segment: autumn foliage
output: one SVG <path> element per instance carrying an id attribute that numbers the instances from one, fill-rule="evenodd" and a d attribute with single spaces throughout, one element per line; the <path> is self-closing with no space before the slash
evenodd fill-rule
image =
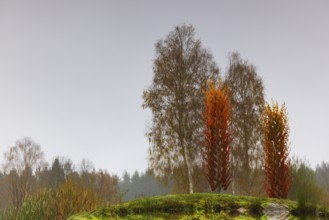
<path id="1" fill-rule="evenodd" d="M 217 189 L 219 190 L 223 189 L 226 190 L 229 185 L 231 180 L 230 171 L 230 144 L 232 139 L 230 132 L 230 109 L 231 111 L 230 98 L 226 88 L 222 89 L 220 83 L 217 89 L 213 81 L 211 82 L 208 89 L 205 94 L 205 101 L 204 120 L 205 124 L 204 131 L 205 140 L 203 145 L 203 149 L 202 153 L 203 157 L 203 169 L 211 189 L 213 191 Z"/>
<path id="2" fill-rule="evenodd" d="M 268 103 L 266 106 L 264 112 L 262 121 L 263 133 L 263 142 L 264 160 L 265 182 L 265 190 L 269 197 L 282 198 L 287 198 L 288 193 L 292 183 L 291 178 L 291 167 L 289 157 L 289 150 L 288 143 L 289 129 L 286 108 L 284 103 L 280 109 L 277 102 L 271 107 Z"/>

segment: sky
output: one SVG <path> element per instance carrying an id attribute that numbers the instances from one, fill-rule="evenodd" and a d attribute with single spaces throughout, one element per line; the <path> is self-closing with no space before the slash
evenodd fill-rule
<path id="1" fill-rule="evenodd" d="M 120 176 L 126 170 L 131 173 L 136 170 L 143 171 L 147 168 L 147 155 L 149 144 L 145 134 L 152 118 L 151 111 L 142 109 L 142 92 L 151 85 L 153 74 L 152 66 L 155 55 L 154 43 L 163 38 L 178 25 L 193 24 L 196 30 L 196 38 L 200 39 L 203 47 L 208 49 L 212 53 L 224 76 L 227 66 L 229 52 L 237 51 L 257 67 L 258 75 L 262 77 L 267 101 L 276 100 L 280 103 L 286 102 L 290 127 L 290 141 L 291 155 L 306 158 L 313 167 L 323 161 L 329 162 L 329 116 L 328 112 L 329 104 L 329 67 L 328 63 L 329 43 L 329 0 L 306 1 L 300 0 L 282 1 L 245 0 L 227 1 L 196 1 L 192 0 L 168 1 L 141 0 L 137 1 L 62 0 L 50 1 L 12 1 L 0 0 L 0 165 L 4 162 L 3 154 L 21 137 L 30 137 L 41 146 L 45 154 L 45 159 L 50 162 L 57 156 L 67 157 L 77 164 L 84 158 L 91 160 L 97 170 L 101 168 Z"/>

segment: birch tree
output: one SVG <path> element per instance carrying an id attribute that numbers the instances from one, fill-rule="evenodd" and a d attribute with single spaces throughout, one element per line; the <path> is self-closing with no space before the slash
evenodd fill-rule
<path id="1" fill-rule="evenodd" d="M 241 194 L 256 194 L 257 186 L 261 184 L 260 174 L 261 168 L 261 117 L 264 106 L 264 88 L 262 80 L 257 74 L 256 69 L 252 64 L 240 57 L 240 54 L 235 52 L 230 55 L 228 71 L 225 79 L 225 83 L 230 89 L 231 96 L 232 114 L 231 112 L 233 138 L 232 147 L 232 192 Z"/>
<path id="2" fill-rule="evenodd" d="M 199 145 L 202 137 L 202 123 L 203 91 L 205 90 L 208 79 L 218 80 L 219 70 L 215 63 L 211 54 L 201 46 L 201 41 L 195 39 L 195 32 L 193 26 L 184 25 L 175 27 L 173 31 L 169 33 L 165 39 L 157 41 L 155 45 L 155 50 L 156 54 L 153 67 L 154 75 L 152 84 L 143 94 L 144 103 L 143 107 L 151 110 L 153 116 L 151 125 L 147 134 L 150 142 L 149 155 L 149 166 L 156 176 L 162 176 L 171 174 L 173 170 L 178 167 L 182 167 L 188 178 L 188 188 L 190 193 L 194 192 L 193 179 L 193 166 L 199 161 L 201 161 Z"/>
<path id="3" fill-rule="evenodd" d="M 32 192 L 35 186 L 35 179 L 34 175 L 38 169 L 39 171 L 44 164 L 44 154 L 41 150 L 40 145 L 34 142 L 30 137 L 24 137 L 18 140 L 14 146 L 10 147 L 9 151 L 4 153 L 5 160 L 4 165 L 4 169 L 8 176 L 8 187 L 9 203 L 13 205 L 15 208 L 19 208 L 22 204 L 24 198 Z"/>

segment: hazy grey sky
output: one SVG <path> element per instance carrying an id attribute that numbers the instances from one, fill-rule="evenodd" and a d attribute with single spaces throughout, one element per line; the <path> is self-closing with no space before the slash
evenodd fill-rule
<path id="1" fill-rule="evenodd" d="M 155 55 L 154 44 L 157 40 L 162 39 L 176 26 L 184 23 L 196 26 L 197 37 L 201 39 L 203 46 L 212 52 L 224 76 L 229 51 L 237 51 L 258 67 L 258 74 L 264 79 L 266 98 L 269 102 L 272 99 L 286 102 L 291 129 L 290 138 L 292 155 L 307 158 L 313 166 L 322 161 L 329 161 L 329 98 L 329 59 L 329 1 L 259 1 L 247 0 L 235 1 L 193 1 L 189 0 L 173 1 L 96 1 L 73 0 L 23 1 L 0 0 L 0 163 L 3 163 L 3 153 L 21 137 L 28 136 L 41 145 L 48 161 L 59 155 L 71 158 L 76 163 L 85 158 L 91 159 L 97 168 L 105 168 L 111 173 L 121 174 L 125 169 L 132 173 L 135 169 L 146 170 L 148 142 L 144 135 L 147 129 L 147 124 L 151 119 L 151 113 L 141 108 L 143 90 L 149 86 L 153 77 L 152 64 Z"/>

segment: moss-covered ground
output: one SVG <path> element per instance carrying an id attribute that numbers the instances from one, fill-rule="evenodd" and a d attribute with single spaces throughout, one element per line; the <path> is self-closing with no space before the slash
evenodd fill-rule
<path id="1" fill-rule="evenodd" d="M 201 194 L 195 193 L 197 194 L 188 194 L 174 195 L 158 196 L 138 199 L 133 201 L 98 209 L 88 213 L 81 213 L 73 216 L 68 220 L 88 220 L 117 219 L 154 219 L 158 220 L 167 219 L 189 219 L 194 220 L 201 219 L 266 219 L 262 211 L 270 203 L 277 203 L 286 206 L 291 213 L 296 212 L 297 206 L 296 202 L 288 200 L 281 200 L 275 199 L 244 196 L 238 196 L 223 194 L 211 193 Z"/>

